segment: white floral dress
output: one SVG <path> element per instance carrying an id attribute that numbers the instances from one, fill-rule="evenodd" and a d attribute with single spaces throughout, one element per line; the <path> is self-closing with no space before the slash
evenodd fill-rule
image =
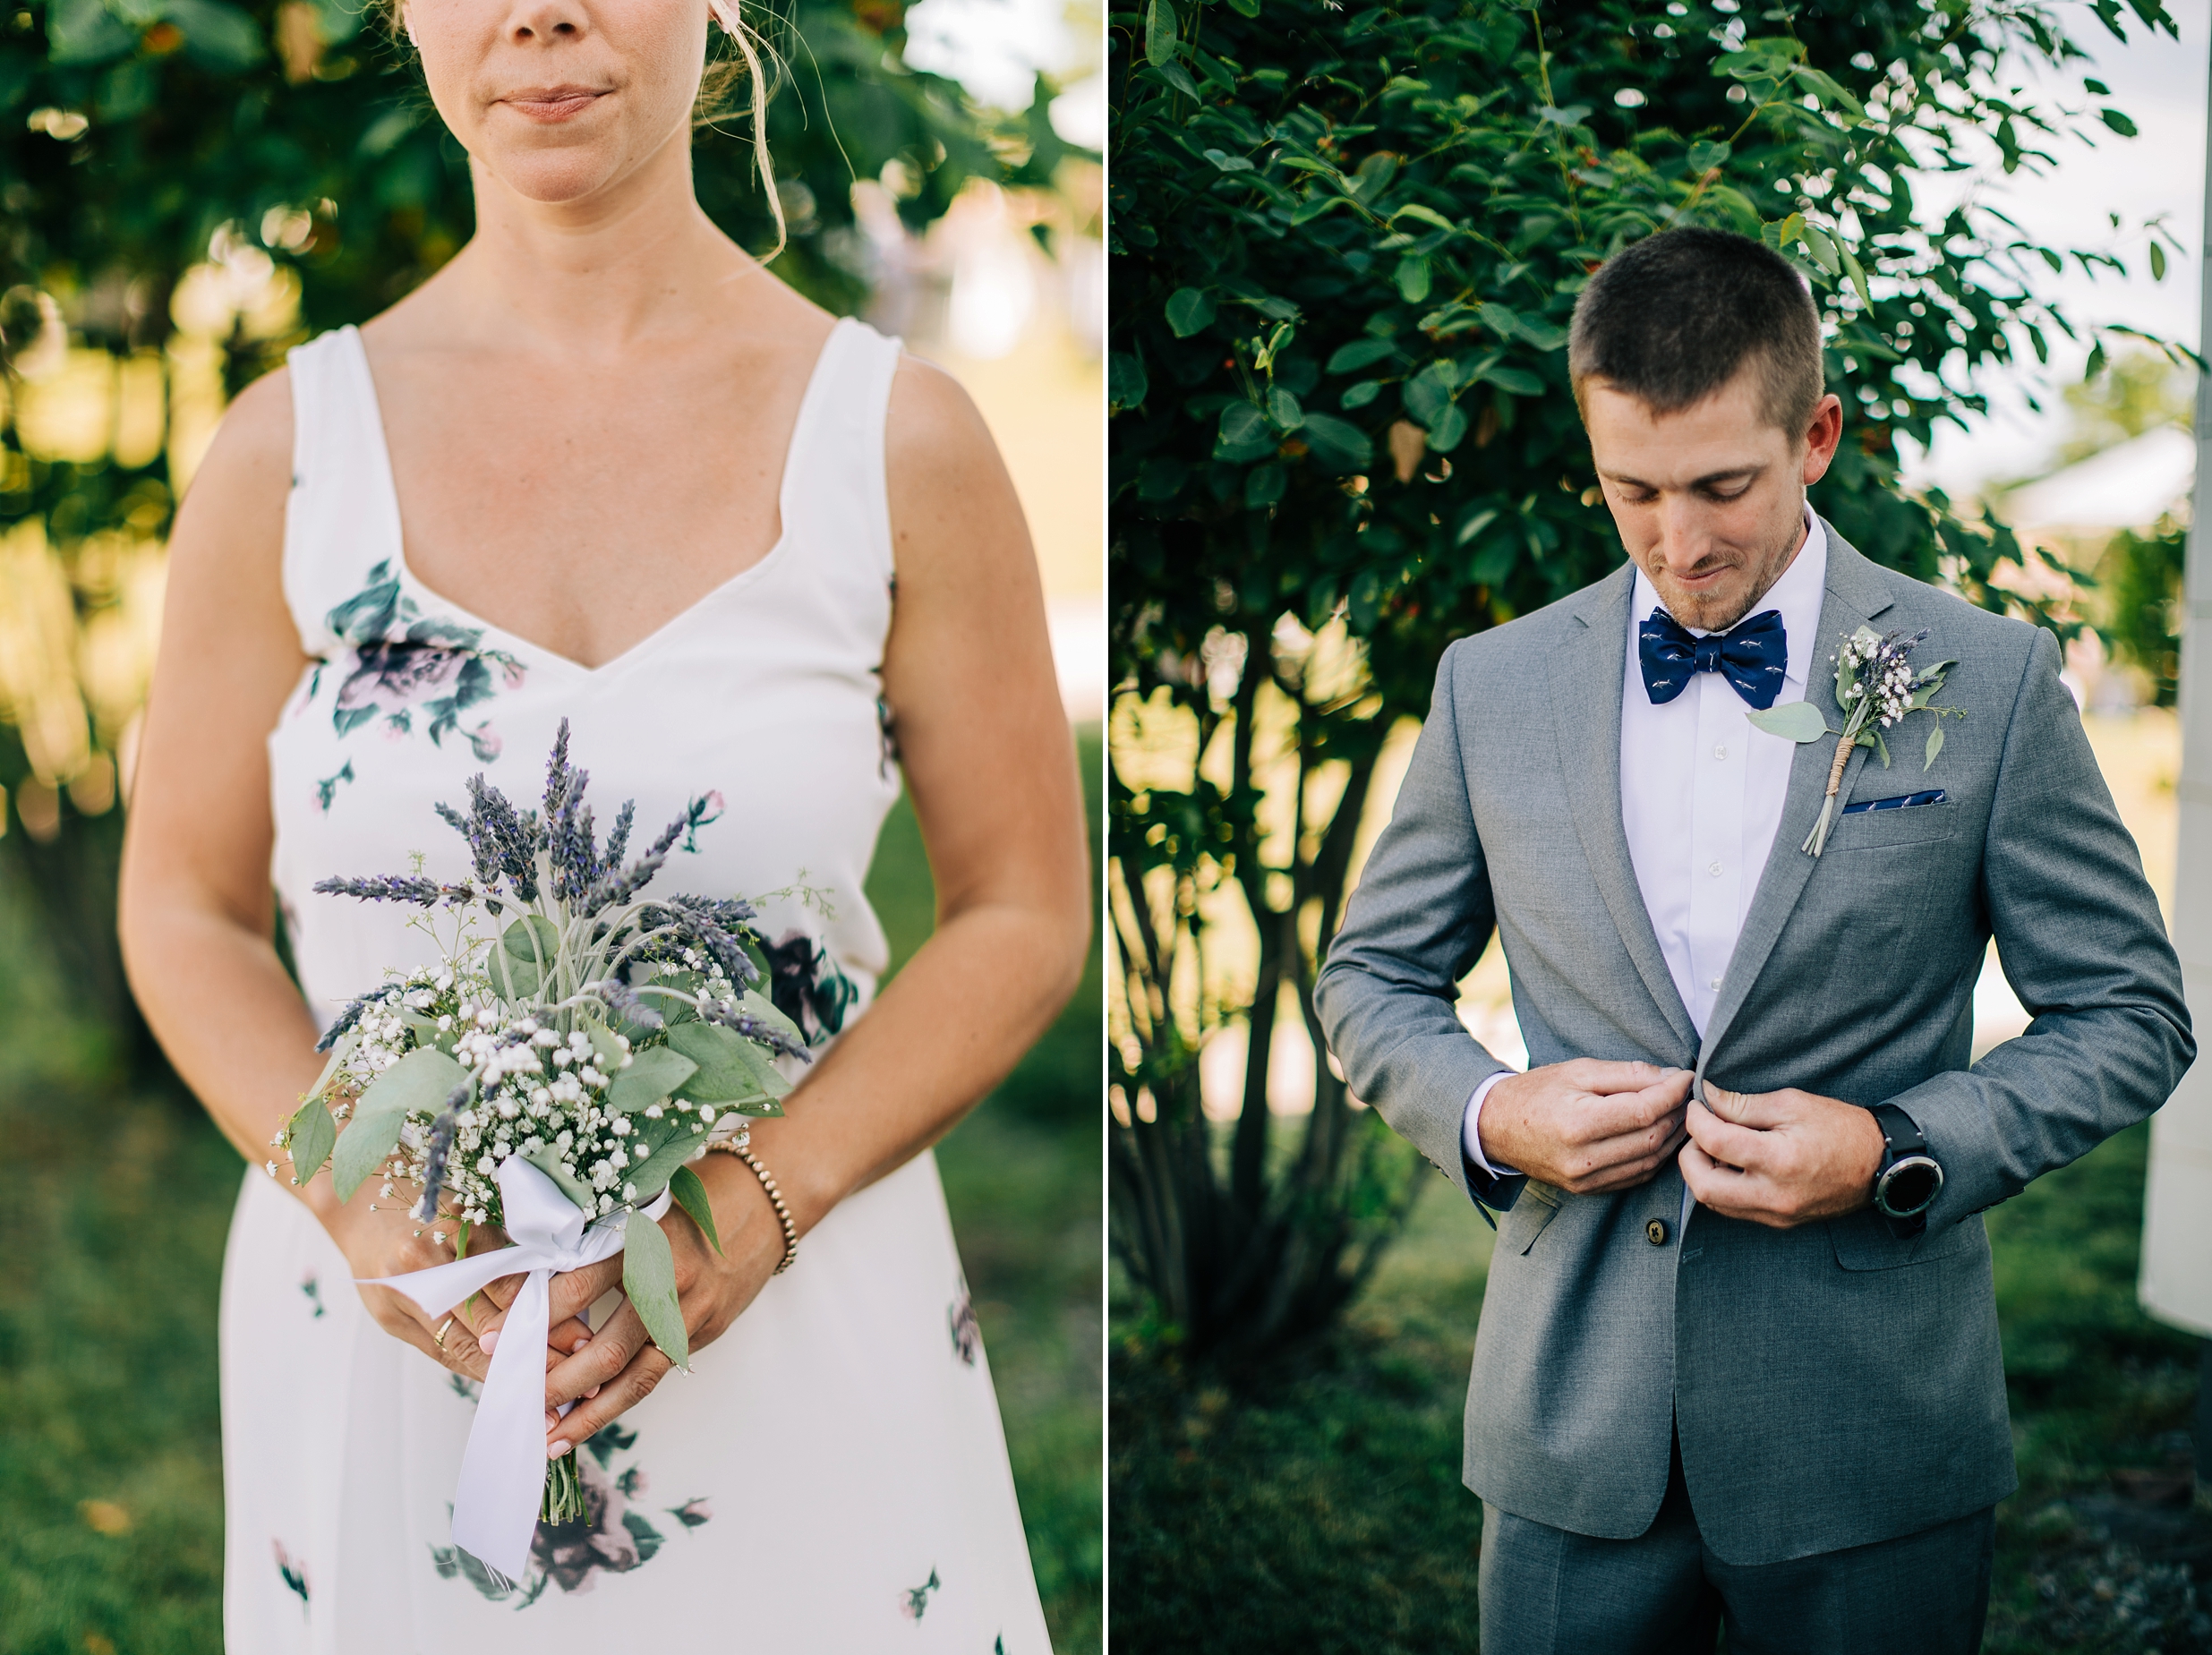
<path id="1" fill-rule="evenodd" d="M 380 1329 L 360 1304 L 345 1258 L 306 1211 L 255 1167 L 241 1190 L 225 1267 L 221 1337 L 226 1512 L 226 1639 L 230 1655 L 604 1653 L 628 1645 L 810 1655 L 899 1651 L 1046 1655 L 1048 1646 L 991 1387 L 933 1158 L 926 1154 L 833 1211 L 733 1328 L 579 1453 L 590 1515 L 567 1528 L 541 1527 L 528 1577 L 505 1591 L 450 1542 L 449 1507 L 475 1389 Z M 723 807 L 670 857 L 667 890 L 752 897 L 803 883 L 826 899 L 763 903 L 777 1002 L 822 1040 L 865 1013 L 886 946 L 861 884 L 899 778 L 878 680 L 893 576 L 884 473 L 884 419 L 898 345 L 850 320 L 831 334 L 804 397 L 781 484 L 781 535 L 773 550 L 616 660 L 589 670 L 460 610 L 409 572 L 373 382 L 356 332 L 330 333 L 290 355 L 296 448 L 284 557 L 284 590 L 312 664 L 269 739 L 277 840 L 272 871 L 301 977 L 320 1020 L 428 949 L 400 911 L 312 893 L 318 878 L 406 871 L 412 852 L 440 880 L 465 874 L 467 849 L 434 813 L 479 772 L 526 808 L 562 718 L 602 822 L 635 798 L 641 840 L 710 792 Z"/>

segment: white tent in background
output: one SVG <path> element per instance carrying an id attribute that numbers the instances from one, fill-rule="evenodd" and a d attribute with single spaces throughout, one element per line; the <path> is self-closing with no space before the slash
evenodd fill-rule
<path id="1" fill-rule="evenodd" d="M 2015 528 L 2059 534 L 2106 534 L 2118 529 L 2148 529 L 2162 516 L 2188 503 L 2195 474 L 2196 440 L 2179 426 L 2164 426 L 2128 440 L 2005 495 L 2001 515 Z"/>

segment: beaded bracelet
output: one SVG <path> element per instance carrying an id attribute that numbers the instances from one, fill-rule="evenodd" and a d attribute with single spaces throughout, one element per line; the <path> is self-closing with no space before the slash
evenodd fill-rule
<path id="1" fill-rule="evenodd" d="M 781 1228 L 785 1242 L 783 1257 L 771 1274 L 781 1275 L 795 1261 L 798 1247 L 798 1234 L 795 1222 L 772 1173 L 750 1149 L 743 1137 L 732 1140 L 712 1143 L 708 1147 L 731 1155 L 741 1160 L 756 1176 L 769 1199 Z"/>

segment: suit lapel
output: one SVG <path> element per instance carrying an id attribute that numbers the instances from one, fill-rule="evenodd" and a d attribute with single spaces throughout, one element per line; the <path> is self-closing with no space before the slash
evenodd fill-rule
<path id="1" fill-rule="evenodd" d="M 1801 849 L 1819 815 L 1834 753 L 1834 737 L 1798 745 L 1792 762 L 1781 823 L 1709 1019 L 1697 1065 L 1699 1074 L 1747 997 L 1819 861 Z M 1824 595 L 1806 698 L 1821 710 L 1831 729 L 1840 729 L 1844 718 L 1834 698 L 1833 670 L 1828 660 L 1838 641 L 1889 608 L 1892 602 L 1875 567 L 1823 522 L 1829 546 Z M 1869 750 L 1858 746 L 1852 751 L 1838 790 L 1838 808 L 1849 799 Z"/>
<path id="2" fill-rule="evenodd" d="M 1625 564 L 1615 575 L 1586 590 L 1567 627 L 1567 636 L 1551 657 L 1551 711 L 1565 786 L 1576 831 L 1599 892 L 1644 985 L 1686 1053 L 1697 1049 L 1696 1033 L 1666 964 L 1635 874 L 1623 823 L 1620 788 L 1620 742 L 1629 601 L 1634 589 L 1634 564 Z"/>

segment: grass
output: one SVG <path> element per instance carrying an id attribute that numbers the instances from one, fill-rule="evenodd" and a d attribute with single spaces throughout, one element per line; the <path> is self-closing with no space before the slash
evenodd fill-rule
<path id="1" fill-rule="evenodd" d="M 19 906 L 0 900 L 0 1649 L 11 1655 L 201 1655 L 219 1649 L 222 1521 L 216 1317 L 220 1261 L 241 1163 L 196 1107 L 167 1096 L 127 1094 L 99 1032 L 70 1016 Z M 1055 1647 L 1064 1655 L 1100 1647 L 1098 1000 L 1094 983 L 1013 1078 L 939 1147 L 940 1162 L 1004 1416 L 1017 1486 Z M 887 825 L 871 881 L 901 960 L 927 935 L 931 909 L 917 829 L 903 805 Z M 1079 1049 L 1090 1054 L 1089 1089 L 1071 1089 Z M 1097 774 L 1096 737 L 1086 742 L 1087 775 Z"/>
<path id="2" fill-rule="evenodd" d="M 1490 1253 L 1490 1232 L 1441 1180 L 1427 1177 L 1407 1233 L 1337 1332 L 1239 1392 L 1142 1340 L 1136 1305 L 1117 1296 L 1110 1393 L 1114 1648 L 1150 1655 L 1298 1650 L 1315 1655 L 1473 1649 L 1481 1506 L 1459 1483 L 1461 1411 Z M 2002 1506 L 1988 1654 L 2212 1651 L 2212 1514 L 2186 1510 L 2189 1422 L 2197 1386 L 2198 1342 L 2151 1321 L 2134 1302 L 2147 1128 L 2136 1127 L 1989 1216 L 2021 1489 Z"/>

